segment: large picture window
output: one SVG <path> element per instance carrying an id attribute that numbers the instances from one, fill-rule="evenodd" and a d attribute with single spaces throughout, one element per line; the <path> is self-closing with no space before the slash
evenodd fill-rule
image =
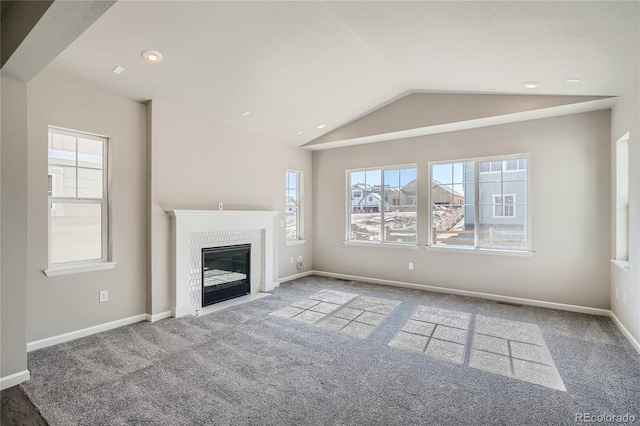
<path id="1" fill-rule="evenodd" d="M 390 243 L 417 243 L 417 169 L 415 165 L 367 169 L 347 170 L 347 179 L 348 217 L 346 236 L 347 241 Z"/>
<path id="2" fill-rule="evenodd" d="M 431 246 L 442 247 L 485 248 L 522 250 L 530 249 L 528 217 L 528 173 L 529 159 L 528 155 L 518 155 L 505 157 L 430 163 L 431 189 L 430 200 Z"/>
<path id="3" fill-rule="evenodd" d="M 108 225 L 108 210 L 106 165 L 107 139 L 103 137 L 53 128 L 49 127 L 48 136 L 48 188 L 49 210 L 49 265 L 78 262 L 99 261 L 107 261 Z"/>

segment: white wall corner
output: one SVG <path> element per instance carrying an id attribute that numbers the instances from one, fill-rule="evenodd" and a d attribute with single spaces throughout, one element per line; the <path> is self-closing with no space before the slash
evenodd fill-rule
<path id="1" fill-rule="evenodd" d="M 626 328 L 623 324 L 618 318 L 613 311 L 610 311 L 610 316 L 613 320 L 616 325 L 622 333 L 629 341 L 636 351 L 640 354 L 640 343 L 634 337 Z"/>
<path id="2" fill-rule="evenodd" d="M 26 381 L 30 380 L 30 374 L 29 370 L 24 370 L 19 372 L 0 378 L 0 390 L 4 390 L 22 383 Z"/>
<path id="3" fill-rule="evenodd" d="M 314 274 L 314 270 L 309 270 L 311 271 L 308 271 L 296 274 L 281 278 L 280 279 L 278 284 L 294 280 L 300 278 L 306 277 Z"/>
<path id="4" fill-rule="evenodd" d="M 148 314 L 145 314 L 147 323 L 148 322 L 155 322 L 172 316 L 172 311 L 168 311 L 153 315 L 146 313 Z"/>

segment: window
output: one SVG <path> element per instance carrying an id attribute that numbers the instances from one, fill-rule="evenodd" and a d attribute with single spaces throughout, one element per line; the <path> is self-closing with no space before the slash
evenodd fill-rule
<path id="1" fill-rule="evenodd" d="M 106 165 L 107 139 L 103 137 L 53 128 L 49 128 L 48 137 L 48 183 L 49 215 L 49 265 L 95 261 L 106 261 L 108 248 L 108 210 Z"/>
<path id="2" fill-rule="evenodd" d="M 285 230 L 286 236 L 286 241 L 298 241 L 302 240 L 302 222 L 301 215 L 302 211 L 301 207 L 302 179 L 302 172 L 299 171 L 287 170 L 285 174 L 285 220 L 286 226 Z"/>
<path id="3" fill-rule="evenodd" d="M 498 249 L 530 250 L 528 214 L 528 168 L 529 158 L 527 154 L 518 156 L 430 163 L 431 182 L 430 195 L 431 246 L 442 247 L 490 248 Z"/>
<path id="4" fill-rule="evenodd" d="M 499 194 L 493 194 L 494 213 L 494 217 L 515 217 L 515 211 L 514 207 L 515 203 L 515 194 L 511 194 L 503 196 Z"/>
<path id="5" fill-rule="evenodd" d="M 626 263 L 629 259 L 629 184 L 630 180 L 629 161 L 629 134 L 628 132 L 616 142 L 616 219 L 615 226 L 616 230 L 615 249 L 615 259 Z"/>
<path id="6" fill-rule="evenodd" d="M 347 241 L 390 243 L 417 243 L 417 217 L 416 213 L 417 185 L 417 169 L 415 165 L 369 169 L 347 170 L 347 181 L 348 215 L 346 237 Z"/>

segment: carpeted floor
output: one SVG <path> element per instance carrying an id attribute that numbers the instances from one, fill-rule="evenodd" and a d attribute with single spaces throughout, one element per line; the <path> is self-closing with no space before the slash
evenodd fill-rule
<path id="1" fill-rule="evenodd" d="M 135 324 L 29 353 L 28 364 L 32 379 L 22 387 L 51 425 L 490 425 L 549 425 L 576 424 L 576 414 L 603 415 L 632 415 L 640 423 L 640 357 L 609 318 L 531 307 L 506 305 L 485 300 L 310 276 L 280 285 L 271 296 L 204 316 Z M 493 332 L 508 333 L 507 371 L 492 365 L 493 349 L 486 345 Z M 516 363 L 553 368 L 558 372 L 546 382 L 535 375 L 518 374 Z M 521 333 L 540 351 L 516 353 Z M 334 296 L 345 293 L 358 296 L 341 300 Z"/>

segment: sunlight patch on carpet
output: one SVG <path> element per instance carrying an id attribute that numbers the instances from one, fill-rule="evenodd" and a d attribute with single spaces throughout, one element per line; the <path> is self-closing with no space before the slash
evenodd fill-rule
<path id="1" fill-rule="evenodd" d="M 555 365 L 541 333 L 537 325 L 484 316 L 477 314 L 471 356 L 469 365 L 475 368 L 511 377 L 528 382 L 559 390 L 567 391 Z"/>
<path id="2" fill-rule="evenodd" d="M 461 312 L 439 308 L 420 305 L 415 310 L 409 319 L 395 337 L 390 341 L 388 346 L 420 353 L 455 363 L 462 364 L 464 360 L 470 317 L 469 313 Z"/>

